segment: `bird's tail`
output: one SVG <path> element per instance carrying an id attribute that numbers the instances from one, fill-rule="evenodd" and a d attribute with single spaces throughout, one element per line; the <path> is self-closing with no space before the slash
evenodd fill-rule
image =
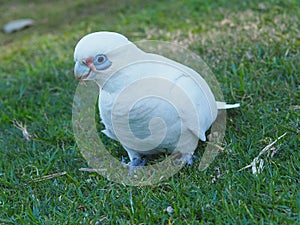
<path id="1" fill-rule="evenodd" d="M 217 100 L 216 104 L 217 102 L 217 108 L 220 109 L 229 109 L 236 108 L 240 107 L 240 104 L 239 103 L 233 104 L 228 104 L 225 102 L 218 102 Z"/>

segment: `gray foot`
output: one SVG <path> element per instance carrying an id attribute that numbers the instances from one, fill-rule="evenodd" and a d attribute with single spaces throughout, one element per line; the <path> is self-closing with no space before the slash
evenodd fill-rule
<path id="1" fill-rule="evenodd" d="M 192 166 L 194 161 L 195 157 L 193 154 L 187 153 L 183 153 L 179 159 L 177 159 L 177 161 L 183 164 L 187 164 L 188 166 Z"/>
<path id="2" fill-rule="evenodd" d="M 130 162 L 127 164 L 132 167 L 141 166 L 145 166 L 146 162 L 146 160 L 144 159 L 139 158 L 135 158 Z"/>
<path id="3" fill-rule="evenodd" d="M 195 159 L 197 158 L 193 155 L 188 159 L 187 164 L 187 166 L 192 167 Z"/>
<path id="4" fill-rule="evenodd" d="M 122 157 L 122 164 L 125 166 L 129 167 L 129 174 L 132 176 L 133 175 L 135 170 L 139 170 L 137 169 L 141 166 L 145 166 L 146 162 L 146 159 L 136 158 L 135 158 L 131 161 L 128 163 L 126 163 L 126 161 L 124 157 Z"/>
<path id="5" fill-rule="evenodd" d="M 147 162 L 146 159 L 136 158 L 135 158 L 131 161 L 128 163 L 126 163 L 126 161 L 124 157 L 122 155 L 122 164 L 125 166 L 134 167 L 141 166 L 145 166 L 146 162 Z"/>

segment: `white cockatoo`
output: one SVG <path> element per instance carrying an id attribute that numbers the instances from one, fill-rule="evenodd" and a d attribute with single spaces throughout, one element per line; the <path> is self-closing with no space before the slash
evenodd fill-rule
<path id="1" fill-rule="evenodd" d="M 181 162 L 190 162 L 199 140 L 203 141 L 207 140 L 205 134 L 217 117 L 218 109 L 222 109 L 238 107 L 238 104 L 231 105 L 221 102 L 216 102 L 213 94 L 205 80 L 193 69 L 160 55 L 144 52 L 122 35 L 114 32 L 97 32 L 86 35 L 77 43 L 74 53 L 75 66 L 74 71 L 76 78 L 80 80 L 94 80 L 100 88 L 98 101 L 101 121 L 105 126 L 104 134 L 113 139 L 119 141 L 127 152 L 130 160 L 128 166 L 137 166 L 144 165 L 143 156 L 151 154 L 168 153 L 179 153 Z"/>

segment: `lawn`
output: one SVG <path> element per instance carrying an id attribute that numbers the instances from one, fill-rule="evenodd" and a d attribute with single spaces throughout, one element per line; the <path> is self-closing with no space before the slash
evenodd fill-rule
<path id="1" fill-rule="evenodd" d="M 30 1 L 13 0 L 0 3 L 0 26 L 14 19 L 29 18 L 36 20 L 36 26 L 11 34 L 0 33 L 0 213 L 0 224 L 300 224 L 300 218 L 300 2 L 296 0 L 249 1 L 201 0 L 173 1 L 102 0 Z M 205 171 L 198 171 L 199 160 L 191 167 L 186 167 L 174 176 L 155 185 L 136 187 L 115 183 L 96 173 L 78 170 L 88 166 L 75 141 L 72 125 L 72 103 L 77 84 L 73 74 L 73 50 L 78 40 L 85 34 L 100 30 L 116 31 L 125 35 L 131 40 L 136 41 L 144 39 L 171 41 L 189 49 L 202 57 L 214 73 L 220 84 L 225 99 L 229 102 L 241 102 L 241 108 L 227 112 L 227 129 L 221 152 Z M 263 171 L 254 175 L 251 168 L 241 169 L 251 163 L 265 147 L 271 144 L 267 152 L 259 157 L 264 163 Z M 114 155 L 120 159 L 124 153 L 119 146 L 109 145 Z M 201 148 L 195 154 L 201 159 Z"/>

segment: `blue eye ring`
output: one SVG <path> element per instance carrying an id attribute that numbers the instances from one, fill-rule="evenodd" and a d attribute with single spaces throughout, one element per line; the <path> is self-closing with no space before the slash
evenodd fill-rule
<path id="1" fill-rule="evenodd" d="M 104 70 L 108 68 L 112 65 L 112 62 L 108 59 L 106 55 L 102 54 L 99 54 L 94 57 L 93 62 L 94 65 L 97 70 Z"/>

